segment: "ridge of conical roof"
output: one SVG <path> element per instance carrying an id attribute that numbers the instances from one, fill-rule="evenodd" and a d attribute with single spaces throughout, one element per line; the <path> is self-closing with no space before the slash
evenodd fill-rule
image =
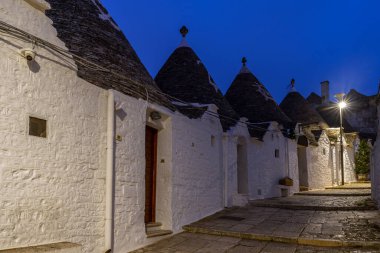
<path id="1" fill-rule="evenodd" d="M 296 123 L 307 124 L 314 124 L 312 123 L 321 124 L 325 124 L 324 120 L 319 114 L 307 101 L 299 92 L 295 91 L 290 91 L 286 96 L 280 104 L 280 107 L 291 120 Z"/>
<path id="2" fill-rule="evenodd" d="M 74 0 L 45 0 L 50 4 L 51 8 L 46 11 L 46 15 L 52 20 L 52 24 L 55 28 L 57 32 L 57 36 L 63 41 L 70 52 L 80 57 L 89 61 L 95 62 L 99 65 L 123 76 L 126 78 L 103 72 L 86 65 L 81 64 L 81 61 L 75 57 L 73 57 L 78 69 L 77 74 L 79 77 L 93 84 L 105 89 L 114 89 L 131 96 L 138 98 L 147 99 L 145 87 L 152 91 L 149 95 L 149 100 L 173 109 L 174 108 L 168 99 L 154 91 L 159 89 L 125 36 L 99 0 L 84 0 L 80 1 Z"/>
<path id="3" fill-rule="evenodd" d="M 228 102 L 224 97 L 206 68 L 200 59 L 191 47 L 177 47 L 169 57 L 157 74 L 155 80 L 160 89 L 171 96 L 179 99 L 188 103 L 211 104 L 215 104 L 218 108 L 218 113 L 220 116 L 220 120 L 224 131 L 235 125 L 239 117 Z"/>
<path id="4" fill-rule="evenodd" d="M 275 101 L 269 92 L 265 87 L 253 74 L 247 67 L 243 65 L 248 71 L 240 71 L 234 79 L 225 96 L 236 112 L 242 117 L 246 117 L 249 121 L 253 123 L 275 121 L 281 124 L 286 125 L 292 122 L 281 109 Z"/>

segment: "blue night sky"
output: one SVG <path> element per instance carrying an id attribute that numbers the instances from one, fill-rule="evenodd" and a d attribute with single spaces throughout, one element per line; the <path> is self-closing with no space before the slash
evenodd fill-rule
<path id="1" fill-rule="evenodd" d="M 241 57 L 246 56 L 248 60 L 248 67 L 267 88 L 278 103 L 284 98 L 291 78 L 295 78 L 297 90 L 306 97 L 313 91 L 320 95 L 320 81 L 329 80 L 331 93 L 346 92 L 353 88 L 366 95 L 376 94 L 380 76 L 380 1 L 376 0 L 225 0 L 155 0 L 101 0 L 111 15 L 121 28 L 153 78 L 169 56 L 182 40 L 178 30 L 183 24 L 189 28 L 187 41 L 204 63 L 223 93 L 227 90 L 241 66 Z"/>

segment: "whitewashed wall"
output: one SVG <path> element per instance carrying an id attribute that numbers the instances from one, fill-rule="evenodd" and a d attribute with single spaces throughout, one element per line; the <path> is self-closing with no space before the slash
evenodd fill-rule
<path id="1" fill-rule="evenodd" d="M 200 119 L 195 119 L 191 120 L 177 113 L 173 118 L 172 122 L 173 134 L 173 146 L 172 162 L 173 166 L 172 171 L 172 199 L 173 225 L 172 229 L 176 232 L 180 231 L 182 226 L 214 213 L 223 208 L 223 166 L 220 157 L 222 147 L 221 143 L 222 135 L 222 130 L 219 119 L 206 114 Z M 213 135 L 214 141 L 211 140 Z"/>
<path id="2" fill-rule="evenodd" d="M 225 139 L 223 144 L 224 146 L 224 152 L 223 157 L 226 157 L 224 168 L 228 171 L 224 173 L 226 173 L 227 177 L 227 182 L 225 182 L 225 188 L 227 196 L 227 202 L 225 202 L 225 206 L 229 207 L 232 206 L 243 206 L 247 204 L 249 199 L 249 195 L 250 183 L 249 179 L 253 174 L 253 168 L 251 160 L 252 155 L 251 150 L 252 147 L 251 142 L 251 138 L 247 126 L 243 123 L 239 123 L 230 130 L 224 137 Z M 246 177 L 244 180 L 243 175 L 240 175 L 240 181 L 239 183 L 238 160 L 238 145 L 245 149 L 246 155 L 244 159 L 244 165 L 246 168 Z M 247 193 L 239 193 L 239 184 L 247 184 Z"/>
<path id="3" fill-rule="evenodd" d="M 318 141 L 318 146 L 314 146 L 310 145 L 307 147 L 307 151 L 308 157 L 307 156 L 308 168 L 308 186 L 309 190 L 318 189 L 322 189 L 328 186 L 333 186 L 333 169 L 330 165 L 331 163 L 329 160 L 333 157 L 330 155 L 331 151 L 330 146 L 330 142 L 324 130 Z"/>
<path id="4" fill-rule="evenodd" d="M 297 192 L 299 188 L 298 177 L 298 164 L 296 142 L 285 137 L 279 132 L 274 132 L 268 131 L 264 136 L 263 141 L 253 140 L 250 149 L 249 161 L 251 174 L 250 175 L 250 192 L 249 199 L 258 199 L 274 197 L 281 197 L 281 190 L 279 186 L 279 180 L 287 176 L 288 176 L 294 180 L 294 185 L 288 189 L 290 194 Z M 278 130 L 277 123 L 272 123 L 268 130 Z M 275 158 L 275 149 L 279 149 L 279 157 Z"/>
<path id="5" fill-rule="evenodd" d="M 39 47 L 35 49 L 37 53 L 36 62 L 29 65 L 18 54 L 19 48 L 32 47 L 29 43 L 18 41 L 13 38 L 1 36 L 0 43 L 0 71 L 1 75 L 0 90 L 0 222 L 1 231 L 0 249 L 67 241 L 81 244 L 84 252 L 101 252 L 104 248 L 104 203 L 106 120 L 107 92 L 78 78 L 75 70 L 71 69 L 62 59 Z M 0 19 L 12 25 L 23 29 L 61 47 L 65 46 L 56 36 L 56 31 L 51 25 L 51 21 L 41 12 L 22 0 L 1 0 L 0 5 Z M 28 116 L 40 117 L 47 120 L 47 138 L 41 138 L 28 135 Z"/>
<path id="6" fill-rule="evenodd" d="M 377 139 L 372 149 L 371 158 L 371 179 L 372 197 L 377 203 L 378 207 L 380 207 L 380 148 L 379 139 Z M 377 104 L 377 114 L 379 120 L 380 118 L 380 104 Z M 380 136 L 380 127 L 378 123 L 377 135 Z"/>
<path id="7" fill-rule="evenodd" d="M 122 136 L 122 140 L 116 142 L 115 215 L 115 252 L 126 252 L 152 243 L 164 237 L 146 238 L 144 218 L 145 207 L 145 124 L 158 128 L 157 167 L 156 221 L 162 222 L 164 229 L 169 229 L 176 233 L 182 231 L 182 226 L 200 219 L 219 211 L 223 208 L 223 176 L 220 156 L 221 150 L 222 129 L 219 120 L 206 114 L 200 119 L 190 119 L 176 112 L 172 112 L 159 106 L 148 104 L 144 101 L 131 98 L 115 91 L 117 100 L 124 102 L 124 112 L 127 116 L 123 119 L 116 117 L 116 134 Z M 161 123 L 156 125 L 148 119 L 146 111 L 155 110 L 160 112 L 162 116 Z"/>
<path id="8" fill-rule="evenodd" d="M 353 147 L 350 147 L 346 145 L 345 139 L 343 139 L 344 145 L 343 159 L 344 163 L 344 182 L 346 183 L 355 182 L 357 181 L 355 171 L 355 163 L 354 159 L 355 151 Z M 333 160 L 334 158 L 333 165 L 333 174 L 335 175 L 333 181 L 339 183 L 337 184 L 341 184 L 341 171 L 340 162 L 341 164 L 340 157 L 340 143 L 336 143 L 330 147 L 333 149 Z"/>
<path id="9" fill-rule="evenodd" d="M 376 141 L 372 149 L 371 158 L 371 172 L 370 170 L 371 176 L 371 187 L 372 197 L 377 203 L 378 207 L 380 207 L 380 152 L 379 141 Z M 378 106 L 378 113 L 380 112 L 380 108 Z"/>
<path id="10" fill-rule="evenodd" d="M 286 139 L 288 146 L 288 152 L 289 160 L 288 158 L 289 168 L 289 177 L 294 180 L 293 181 L 293 186 L 289 188 L 289 194 L 292 195 L 295 193 L 299 192 L 299 176 L 298 163 L 297 148 L 297 144 L 296 140 L 290 139 Z"/>

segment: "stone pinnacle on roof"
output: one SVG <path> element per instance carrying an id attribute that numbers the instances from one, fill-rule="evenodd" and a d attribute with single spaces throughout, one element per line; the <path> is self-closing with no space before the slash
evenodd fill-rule
<path id="1" fill-rule="evenodd" d="M 246 66 L 247 59 L 245 58 L 247 57 L 243 57 L 242 60 L 243 66 Z"/>
<path id="2" fill-rule="evenodd" d="M 291 80 L 290 87 L 290 89 L 291 87 L 290 92 L 296 92 L 295 87 L 295 79 L 293 78 Z"/>
<path id="3" fill-rule="evenodd" d="M 280 108 L 263 84 L 253 75 L 245 65 L 244 57 L 242 60 L 243 65 L 240 71 L 237 75 L 226 93 L 225 97 L 232 106 L 233 109 L 242 117 L 248 118 L 249 121 L 253 123 L 259 123 L 272 121 L 276 121 L 283 125 L 290 123 L 291 121 Z"/>
<path id="4" fill-rule="evenodd" d="M 224 131 L 226 131 L 236 124 L 239 116 L 232 108 L 218 88 L 210 74 L 200 59 L 189 45 L 184 46 L 182 41 L 180 46 L 174 50 L 157 74 L 155 81 L 162 91 L 169 95 L 187 103 L 205 106 L 212 104 L 216 105 L 218 109 L 219 118 Z M 184 40 L 188 30 L 186 27 L 182 27 L 180 31 Z M 195 110 L 186 110 L 181 111 L 185 116 L 194 117 L 190 114 Z M 184 107 L 176 104 L 177 108 L 180 110 Z M 200 113 L 196 116 L 202 116 Z"/>
<path id="5" fill-rule="evenodd" d="M 247 58 L 245 57 L 243 57 L 241 61 L 242 61 L 242 67 L 239 73 L 250 73 L 250 71 L 247 67 L 246 65 L 247 61 Z"/>
<path id="6" fill-rule="evenodd" d="M 186 39 L 186 35 L 187 35 L 189 31 L 187 27 L 186 26 L 182 26 L 180 29 L 180 32 L 182 36 L 182 40 L 179 46 L 177 47 L 189 47 L 189 46 Z"/>
<path id="7" fill-rule="evenodd" d="M 182 35 L 182 37 L 186 37 L 187 34 L 189 30 L 188 29 L 186 26 L 182 26 L 180 30 L 180 32 Z"/>
<path id="8" fill-rule="evenodd" d="M 323 119 L 319 114 L 307 101 L 301 94 L 294 89 L 294 78 L 291 83 L 293 91 L 289 92 L 280 104 L 280 107 L 285 114 L 295 123 L 308 124 L 315 124 L 319 125 L 324 128 L 326 124 Z"/>

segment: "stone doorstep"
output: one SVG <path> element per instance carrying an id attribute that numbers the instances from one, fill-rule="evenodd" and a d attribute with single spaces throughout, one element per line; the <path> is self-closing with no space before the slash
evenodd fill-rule
<path id="1" fill-rule="evenodd" d="M 173 232 L 170 230 L 157 230 L 153 231 L 148 231 L 146 232 L 147 238 L 156 237 L 172 234 Z"/>
<path id="2" fill-rule="evenodd" d="M 81 245 L 69 242 L 57 242 L 59 243 L 54 243 L 39 245 L 20 247 L 16 247 L 5 249 L 0 249 L 0 253 L 36 253 L 40 252 L 51 253 L 80 253 L 82 252 Z"/>
<path id="3" fill-rule="evenodd" d="M 187 225 L 182 228 L 187 232 L 194 233 L 207 234 L 211 235 L 232 237 L 244 239 L 264 241 L 268 241 L 285 243 L 302 245 L 309 246 L 334 247 L 367 247 L 374 248 L 372 247 L 380 248 L 380 241 L 348 241 L 329 239 L 322 239 L 299 237 L 287 237 L 268 235 L 257 234 L 241 232 L 227 231 L 211 229 L 195 227 Z"/>
<path id="4" fill-rule="evenodd" d="M 161 229 L 162 223 L 160 222 L 150 222 L 145 224 L 146 230 L 146 232 L 147 238 L 163 236 L 168 235 L 174 233 L 170 230 L 167 230 Z"/>

